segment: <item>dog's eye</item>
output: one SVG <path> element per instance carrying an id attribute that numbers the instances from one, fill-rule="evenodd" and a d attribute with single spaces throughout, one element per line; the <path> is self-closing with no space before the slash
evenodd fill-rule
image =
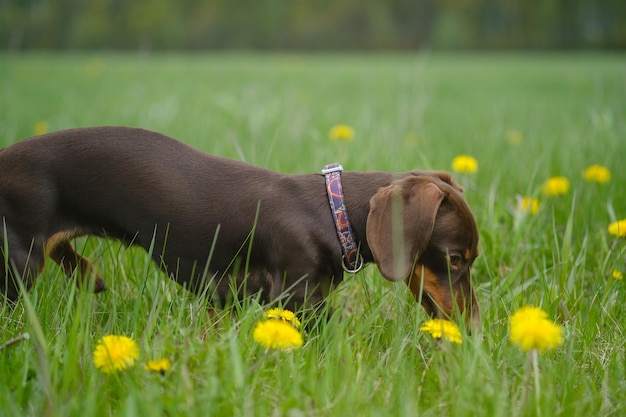
<path id="1" fill-rule="evenodd" d="M 451 266 L 459 266 L 461 263 L 463 259 L 462 256 L 455 254 L 449 254 L 448 256 L 448 260 Z"/>

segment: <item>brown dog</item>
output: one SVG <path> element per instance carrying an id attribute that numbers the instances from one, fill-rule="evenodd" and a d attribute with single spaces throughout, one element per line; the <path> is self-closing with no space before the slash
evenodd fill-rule
<path id="1" fill-rule="evenodd" d="M 115 238 L 152 250 L 153 258 L 172 278 L 196 293 L 211 288 L 211 294 L 223 301 L 231 294 L 231 277 L 245 293 L 260 293 L 263 300 L 279 300 L 291 308 L 321 301 L 326 291 L 343 278 L 342 253 L 322 175 L 284 175 L 233 160 L 205 154 L 167 136 L 140 129 L 117 127 L 98 127 L 67 130 L 28 139 L 0 151 L 0 208 L 2 252 L 6 267 L 0 270 L 0 289 L 10 301 L 18 298 L 19 290 L 15 280 L 21 278 L 25 288 L 30 288 L 49 255 L 70 277 L 77 268 L 81 281 L 93 275 L 97 292 L 106 287 L 87 259 L 76 253 L 69 241 L 84 234 Z M 433 316 L 449 317 L 461 312 L 468 321 L 478 321 L 479 311 L 470 281 L 470 267 L 477 255 L 478 235 L 475 220 L 460 191 L 448 174 L 415 171 L 403 174 L 344 172 L 341 178 L 354 239 L 365 262 L 375 261 L 384 277 L 393 281 L 405 281 L 426 310 Z"/>

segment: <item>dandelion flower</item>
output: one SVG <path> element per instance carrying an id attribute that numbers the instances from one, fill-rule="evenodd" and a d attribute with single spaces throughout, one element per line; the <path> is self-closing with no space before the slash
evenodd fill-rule
<path id="1" fill-rule="evenodd" d="M 608 233 L 616 237 L 626 237 L 626 219 L 624 219 L 611 223 L 608 227 Z"/>
<path id="2" fill-rule="evenodd" d="M 171 361 L 167 358 L 162 358 L 158 359 L 149 361 L 144 364 L 144 369 L 150 371 L 154 372 L 158 372 L 164 375 L 171 367 Z"/>
<path id="3" fill-rule="evenodd" d="M 348 125 L 342 124 L 334 125 L 329 132 L 329 138 L 334 141 L 343 142 L 348 142 L 353 140 L 354 136 L 354 129 Z"/>
<path id="4" fill-rule="evenodd" d="M 478 169 L 478 164 L 477 160 L 473 157 L 468 155 L 459 155 L 453 159 L 452 164 L 452 169 L 458 173 L 467 174 L 475 173 Z"/>
<path id="5" fill-rule="evenodd" d="M 409 146 L 413 146 L 418 145 L 422 142 L 422 139 L 421 135 L 416 132 L 412 131 L 407 133 L 404 137 L 404 144 Z"/>
<path id="6" fill-rule="evenodd" d="M 545 195 L 552 196 L 556 196 L 560 195 L 565 194 L 569 191 L 570 185 L 569 181 L 566 177 L 562 176 L 556 176 L 548 179 L 542 186 L 542 191 Z"/>
<path id="7" fill-rule="evenodd" d="M 510 321 L 512 325 L 516 324 L 524 320 L 534 320 L 547 319 L 549 315 L 545 311 L 537 307 L 531 306 L 524 306 L 516 311 L 510 318 Z"/>
<path id="8" fill-rule="evenodd" d="M 444 338 L 450 341 L 458 344 L 462 344 L 462 336 L 460 331 L 457 325 L 450 321 L 442 319 L 431 319 L 425 323 L 419 330 L 424 331 L 428 333 L 434 338 L 439 339 Z"/>
<path id="9" fill-rule="evenodd" d="M 103 73 L 104 69 L 104 61 L 100 58 L 92 58 L 85 63 L 85 71 L 87 75 L 91 78 L 97 78 Z"/>
<path id="10" fill-rule="evenodd" d="M 39 122 L 35 123 L 33 131 L 35 135 L 42 135 L 47 133 L 48 131 L 48 123 L 44 121 L 37 121 Z"/>
<path id="11" fill-rule="evenodd" d="M 539 202 L 536 198 L 526 196 L 522 197 L 518 197 L 517 203 L 516 210 L 519 213 L 534 215 L 538 212 L 539 208 Z"/>
<path id="12" fill-rule="evenodd" d="M 618 280 L 622 280 L 623 278 L 623 273 L 620 271 L 616 269 L 615 268 L 612 272 L 612 278 Z"/>
<path id="13" fill-rule="evenodd" d="M 122 370 L 134 365 L 139 356 L 139 348 L 136 342 L 132 339 L 126 336 L 108 335 L 101 338 L 98 342 L 94 352 L 94 365 L 100 370 L 105 373 L 111 373 Z"/>
<path id="14" fill-rule="evenodd" d="M 611 174 L 609 170 L 605 167 L 600 165 L 592 165 L 587 167 L 583 173 L 584 177 L 587 182 L 595 182 L 600 184 L 604 184 L 609 182 L 611 178 Z"/>
<path id="15" fill-rule="evenodd" d="M 259 321 L 253 331 L 253 337 L 256 342 L 269 349 L 274 349 L 289 350 L 301 347 L 303 344 L 303 338 L 300 332 L 289 323 L 282 320 L 272 320 Z"/>
<path id="16" fill-rule="evenodd" d="M 518 145 L 522 142 L 523 138 L 523 134 L 520 131 L 516 130 L 508 130 L 506 133 L 506 139 L 509 144 L 514 145 Z"/>
<path id="17" fill-rule="evenodd" d="M 296 328 L 300 327 L 301 323 L 300 321 L 293 312 L 279 308 L 273 308 L 265 312 L 265 318 L 268 319 L 282 320 L 290 323 Z"/>
<path id="18" fill-rule="evenodd" d="M 561 344 L 563 340 L 562 335 L 562 328 L 550 320 L 549 320 L 546 312 L 539 308 L 531 306 L 525 306 L 516 311 L 510 318 L 510 339 L 512 343 L 518 345 L 522 351 L 536 350 L 542 352 L 555 347 Z"/>

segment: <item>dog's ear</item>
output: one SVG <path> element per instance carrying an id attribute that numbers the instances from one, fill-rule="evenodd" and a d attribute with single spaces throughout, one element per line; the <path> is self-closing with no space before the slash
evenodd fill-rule
<path id="1" fill-rule="evenodd" d="M 418 256 L 428 245 L 433 229 L 437 213 L 445 194 L 435 182 L 437 180 L 427 176 L 408 177 L 381 188 L 377 192 L 370 200 L 370 210 L 368 215 L 366 228 L 367 240 L 375 261 L 382 275 L 389 280 L 394 281 L 404 280 L 409 276 Z"/>
<path id="2" fill-rule="evenodd" d="M 410 173 L 414 176 L 419 176 L 417 177 L 424 176 L 435 177 L 449 185 L 456 190 L 461 193 L 463 193 L 463 187 L 456 183 L 452 177 L 450 173 L 443 171 L 429 171 L 415 170 Z"/>

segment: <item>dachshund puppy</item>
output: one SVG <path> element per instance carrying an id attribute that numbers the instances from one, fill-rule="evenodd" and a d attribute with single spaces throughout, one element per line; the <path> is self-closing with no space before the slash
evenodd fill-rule
<path id="1" fill-rule="evenodd" d="M 203 153 L 165 135 L 141 129 L 121 127 L 94 127 L 61 131 L 27 139 L 0 151 L 0 221 L 1 252 L 5 266 L 0 269 L 0 290 L 10 301 L 19 298 L 18 279 L 29 289 L 49 256 L 60 266 L 68 277 L 76 276 L 80 285 L 93 278 L 95 291 L 104 290 L 104 282 L 88 260 L 74 251 L 71 241 L 78 236 L 91 235 L 116 239 L 151 250 L 154 261 L 174 280 L 194 292 L 207 291 L 221 303 L 232 295 L 233 279 L 243 296 L 260 292 L 264 301 L 278 301 L 290 308 L 315 304 L 344 277 L 345 258 L 323 175 L 286 175 L 233 160 Z M 350 238 L 358 252 L 359 267 L 364 263 L 375 262 L 384 278 L 394 281 L 405 281 L 429 314 L 439 317 L 463 316 L 468 323 L 479 321 L 479 309 L 470 279 L 470 268 L 477 255 L 478 233 L 475 218 L 450 174 L 422 171 L 399 174 L 380 172 L 345 172 L 340 174 L 343 201 L 339 213 L 349 218 Z"/>

